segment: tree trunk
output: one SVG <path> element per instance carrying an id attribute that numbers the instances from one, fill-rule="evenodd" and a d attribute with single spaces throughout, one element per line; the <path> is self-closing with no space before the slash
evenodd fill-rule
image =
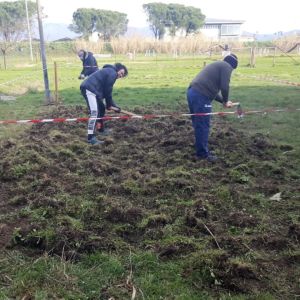
<path id="1" fill-rule="evenodd" d="M 7 67 L 6 54 L 6 51 L 3 49 L 1 49 L 1 50 L 3 57 L 4 68 L 6 71 Z"/>

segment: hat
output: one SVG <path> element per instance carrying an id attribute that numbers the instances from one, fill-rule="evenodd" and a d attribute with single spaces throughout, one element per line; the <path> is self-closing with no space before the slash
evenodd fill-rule
<path id="1" fill-rule="evenodd" d="M 238 59 L 236 55 L 234 54 L 230 54 L 226 56 L 225 55 L 224 61 L 228 63 L 232 66 L 233 69 L 236 69 L 238 65 Z"/>

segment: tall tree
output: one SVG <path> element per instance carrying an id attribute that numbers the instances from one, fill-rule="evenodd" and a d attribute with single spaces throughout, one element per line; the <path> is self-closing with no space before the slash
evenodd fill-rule
<path id="1" fill-rule="evenodd" d="M 162 3 L 147 3 L 149 4 L 144 4 L 143 7 L 145 11 L 148 16 L 148 22 L 150 23 L 150 27 L 156 39 L 163 39 L 164 36 L 166 31 L 167 13 L 167 5 Z"/>
<path id="2" fill-rule="evenodd" d="M 166 22 L 165 22 L 171 36 L 175 36 L 178 30 L 183 28 L 184 24 L 184 20 L 186 13 L 186 8 L 184 5 L 176 4 L 168 4 L 167 7 Z"/>
<path id="3" fill-rule="evenodd" d="M 113 37 L 118 37 L 118 36 L 126 33 L 127 29 L 128 20 L 126 14 L 114 11 L 104 10 L 97 10 L 96 30 L 104 40 L 109 40 Z"/>
<path id="4" fill-rule="evenodd" d="M 27 18 L 26 13 L 25 2 L 21 0 L 13 2 L 0 2 L 0 49 L 3 56 L 5 70 L 6 68 L 6 56 L 8 52 L 13 46 L 16 42 L 22 39 L 26 33 L 27 29 Z M 36 4 L 30 1 L 27 3 L 28 7 L 28 15 L 31 22 L 33 22 L 33 19 L 36 15 Z"/>
<path id="5" fill-rule="evenodd" d="M 93 32 L 98 32 L 103 39 L 108 40 L 112 37 L 116 37 L 120 35 L 125 33 L 127 30 L 128 19 L 126 14 L 114 11 L 82 8 L 78 8 L 73 14 L 73 23 L 68 27 L 73 31 L 77 33 L 81 33 L 84 38 L 88 38 Z"/>
<path id="6" fill-rule="evenodd" d="M 168 29 L 170 35 L 174 37 L 179 30 L 184 30 L 186 36 L 192 33 L 197 31 L 204 24 L 205 15 L 202 14 L 201 9 L 193 7 L 187 7 L 183 5 L 179 4 L 148 3 L 143 5 L 143 7 L 148 17 L 148 21 L 156 39 L 162 39 L 166 33 L 166 29 Z"/>
<path id="7" fill-rule="evenodd" d="M 205 16 L 206 15 L 202 14 L 201 9 L 189 6 L 185 8 L 185 13 L 183 17 L 182 23 L 182 27 L 185 31 L 187 37 L 190 34 L 198 31 L 204 23 L 205 21 Z"/>
<path id="8" fill-rule="evenodd" d="M 71 30 L 77 33 L 82 34 L 83 38 L 87 38 L 96 30 L 96 26 L 97 14 L 95 9 L 82 8 L 78 8 L 73 14 L 73 23 L 69 26 L 70 30 Z"/>

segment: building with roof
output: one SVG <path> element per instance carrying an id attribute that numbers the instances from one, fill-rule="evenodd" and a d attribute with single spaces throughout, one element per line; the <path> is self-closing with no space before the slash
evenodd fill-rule
<path id="1" fill-rule="evenodd" d="M 245 21 L 239 20 L 230 20 L 218 19 L 206 18 L 205 23 L 202 27 L 200 31 L 207 37 L 217 41 L 224 40 L 239 40 L 241 36 L 241 27 L 244 22 Z"/>

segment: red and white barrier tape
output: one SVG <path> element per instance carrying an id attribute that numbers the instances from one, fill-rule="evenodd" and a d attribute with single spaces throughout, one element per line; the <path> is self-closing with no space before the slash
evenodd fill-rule
<path id="1" fill-rule="evenodd" d="M 64 118 L 42 119 L 20 120 L 0 120 L 0 125 L 5 124 L 18 124 L 35 123 L 33 124 L 42 123 L 53 123 L 76 122 L 86 122 L 89 120 L 113 120 L 118 119 L 122 120 L 135 119 L 143 119 L 145 120 L 157 118 L 176 117 L 206 116 L 213 115 L 221 116 L 230 115 L 235 115 L 235 114 L 239 117 L 249 114 L 256 114 L 260 113 L 264 114 L 276 112 L 291 112 L 300 111 L 300 107 L 296 109 L 267 109 L 263 110 L 243 111 L 240 109 L 236 110 L 238 111 L 222 112 L 202 113 L 190 114 L 186 113 L 178 114 L 164 114 L 160 115 L 156 114 L 140 115 L 135 115 L 107 116 L 100 118 L 90 118 L 86 117 L 78 118 Z"/>

